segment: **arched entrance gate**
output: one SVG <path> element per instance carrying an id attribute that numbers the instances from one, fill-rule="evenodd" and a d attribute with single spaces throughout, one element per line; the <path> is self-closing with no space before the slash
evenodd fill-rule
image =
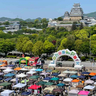
<path id="1" fill-rule="evenodd" d="M 75 67 L 76 69 L 76 67 L 80 68 L 84 66 L 82 64 L 81 66 L 81 61 L 76 52 L 75 51 L 71 51 L 67 49 L 62 49 L 64 50 L 60 50 L 57 52 L 55 52 L 52 58 L 52 61 L 50 62 L 49 67 L 56 67 L 56 62 L 58 58 L 65 55 L 71 57 L 73 60 L 75 64 L 74 68 Z"/>

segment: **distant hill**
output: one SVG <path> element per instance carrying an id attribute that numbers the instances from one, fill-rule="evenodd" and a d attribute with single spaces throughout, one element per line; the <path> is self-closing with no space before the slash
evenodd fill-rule
<path id="1" fill-rule="evenodd" d="M 94 17 L 96 20 L 96 12 L 90 12 L 92 13 L 84 14 L 84 16 L 90 17 Z"/>
<path id="2" fill-rule="evenodd" d="M 31 19 L 29 18 L 25 20 L 24 20 L 20 18 L 13 18 L 15 19 L 5 17 L 1 17 L 0 20 L 1 21 L 23 21 L 30 22 L 34 22 L 35 20 L 36 19 Z M 38 17 L 39 18 L 35 18 L 38 19 L 40 22 L 42 18 Z"/>
<path id="3" fill-rule="evenodd" d="M 5 17 L 1 17 L 0 20 L 1 21 L 8 21 L 6 20 L 11 21 L 13 20 L 10 18 Z"/>

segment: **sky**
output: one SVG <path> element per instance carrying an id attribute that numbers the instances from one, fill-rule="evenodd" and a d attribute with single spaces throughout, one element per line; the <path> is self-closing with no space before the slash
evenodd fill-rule
<path id="1" fill-rule="evenodd" d="M 96 0 L 0 0 L 0 17 L 18 18 L 27 19 L 29 18 L 34 19 L 39 17 L 44 18 L 56 18 L 60 16 L 63 16 L 66 11 L 70 12 L 72 7 L 73 7 L 73 4 L 76 3 L 80 3 L 80 4 L 83 9 L 84 13 L 86 13 L 95 12 L 96 10 Z"/>

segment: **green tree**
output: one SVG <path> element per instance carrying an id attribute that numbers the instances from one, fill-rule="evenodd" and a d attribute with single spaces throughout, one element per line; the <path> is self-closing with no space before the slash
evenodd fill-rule
<path id="1" fill-rule="evenodd" d="M 83 29 L 83 23 L 81 23 L 80 26 L 80 30 Z"/>
<path id="2" fill-rule="evenodd" d="M 56 37 L 51 35 L 50 34 L 47 38 L 48 41 L 51 42 L 54 40 L 56 40 Z"/>
<path id="3" fill-rule="evenodd" d="M 29 38 L 27 37 L 21 36 L 20 35 L 18 39 L 17 37 L 16 49 L 21 52 L 25 53 L 26 51 L 24 46 L 26 46 L 26 44 L 29 40 Z M 28 45 L 27 47 L 29 47 Z"/>
<path id="4" fill-rule="evenodd" d="M 82 48 L 81 47 L 83 46 L 81 46 L 83 43 L 83 41 L 78 39 L 75 41 L 75 51 L 76 49 L 77 53 L 80 53 Z"/>
<path id="5" fill-rule="evenodd" d="M 63 18 L 62 17 L 58 17 L 57 20 L 59 21 L 63 21 Z"/>
<path id="6" fill-rule="evenodd" d="M 23 47 L 24 52 L 32 53 L 33 44 L 31 40 L 27 41 L 25 45 Z"/>
<path id="7" fill-rule="evenodd" d="M 2 24 L 6 25 L 9 25 L 10 23 L 7 21 Z"/>
<path id="8" fill-rule="evenodd" d="M 45 53 L 48 53 L 46 54 L 50 53 L 49 54 L 53 52 L 55 51 L 55 47 L 52 43 L 47 40 L 45 41 L 43 47 L 44 45 L 44 49 Z"/>
<path id="9" fill-rule="evenodd" d="M 83 39 L 81 40 L 88 39 L 89 33 L 84 29 L 80 30 L 79 30 L 75 32 L 75 35 L 77 39 Z"/>
<path id="10" fill-rule="evenodd" d="M 15 43 L 10 41 L 11 40 L 3 40 L 1 41 L 0 42 L 0 52 L 5 53 L 5 57 L 7 54 L 7 53 L 15 49 Z"/>
<path id="11" fill-rule="evenodd" d="M 77 22 L 73 22 L 71 30 L 74 31 L 72 30 L 76 30 L 77 27 L 76 26 Z"/>
<path id="12" fill-rule="evenodd" d="M 33 54 L 37 56 L 38 55 L 39 56 L 44 52 L 43 43 L 42 41 L 37 41 L 33 46 L 32 53 L 33 51 Z"/>
<path id="13" fill-rule="evenodd" d="M 61 42 L 60 46 L 58 47 L 57 51 L 60 50 L 67 48 L 67 38 L 64 38 Z"/>
<path id="14" fill-rule="evenodd" d="M 37 19 L 35 19 L 34 23 L 39 23 L 39 20 Z"/>

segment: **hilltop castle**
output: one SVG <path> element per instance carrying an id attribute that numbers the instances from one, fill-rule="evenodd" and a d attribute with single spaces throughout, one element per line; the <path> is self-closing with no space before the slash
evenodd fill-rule
<path id="1" fill-rule="evenodd" d="M 74 4 L 72 9 L 71 10 L 70 14 L 67 10 L 64 15 L 64 19 L 62 20 L 67 21 L 73 21 L 82 20 L 83 18 L 83 12 L 82 8 L 81 8 L 79 3 L 75 4 Z"/>

